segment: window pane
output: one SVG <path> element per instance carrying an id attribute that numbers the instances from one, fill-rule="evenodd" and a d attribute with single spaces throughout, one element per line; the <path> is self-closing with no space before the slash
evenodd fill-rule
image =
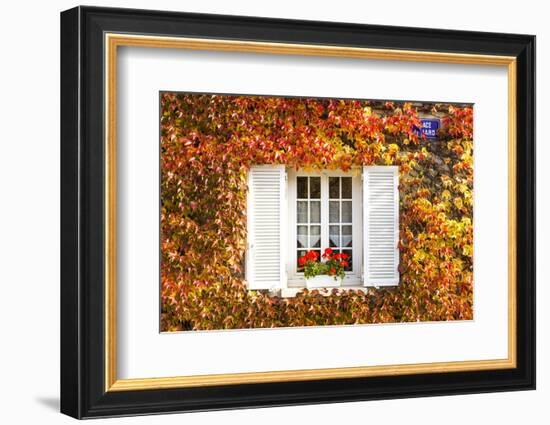
<path id="1" fill-rule="evenodd" d="M 341 178 L 342 186 L 342 195 L 341 197 L 345 199 L 351 199 L 352 197 L 352 178 L 350 177 L 343 177 Z"/>
<path id="2" fill-rule="evenodd" d="M 339 178 L 337 177 L 329 177 L 329 198 L 333 199 L 337 199 L 340 197 L 339 192 L 340 194 L 339 185 Z"/>
<path id="3" fill-rule="evenodd" d="M 302 199 L 307 199 L 308 197 L 308 178 L 306 177 L 297 177 L 297 198 Z"/>
<path id="4" fill-rule="evenodd" d="M 339 209 L 339 202 L 337 201 L 330 201 L 329 204 L 329 222 L 332 223 L 337 223 L 340 221 L 339 216 L 340 218 Z"/>
<path id="5" fill-rule="evenodd" d="M 351 223 L 352 221 L 352 202 L 350 201 L 343 201 L 342 204 L 342 222 L 345 223 Z"/>
<path id="6" fill-rule="evenodd" d="M 310 180 L 310 198 L 316 199 L 320 199 L 321 195 L 321 181 L 320 177 L 311 177 Z"/>
<path id="7" fill-rule="evenodd" d="M 308 221 L 308 210 L 307 212 L 308 206 L 308 202 L 306 201 L 298 201 L 297 204 L 297 222 L 300 223 L 307 223 Z"/>
<path id="8" fill-rule="evenodd" d="M 342 247 L 352 247 L 352 226 L 350 225 L 343 225 L 342 228 Z"/>
<path id="9" fill-rule="evenodd" d="M 297 270 L 299 271 L 303 271 L 303 270 L 300 265 L 298 259 L 299 261 L 299 258 L 305 255 L 307 251 L 303 250 L 299 250 L 297 253 L 297 264 L 296 262 Z"/>
<path id="10" fill-rule="evenodd" d="M 319 250 L 311 250 L 317 253 L 317 259 L 320 259 L 321 257 L 321 251 Z"/>
<path id="11" fill-rule="evenodd" d="M 320 204 L 321 206 L 320 201 L 311 201 L 310 204 L 310 223 L 320 223 Z"/>
<path id="12" fill-rule="evenodd" d="M 347 271 L 351 271 L 353 270 L 352 257 L 352 250 L 344 250 L 341 252 L 348 255 L 348 256 L 347 260 L 349 264 L 349 266 L 344 268 L 346 272 Z"/>
<path id="13" fill-rule="evenodd" d="M 311 226 L 310 229 L 310 247 L 315 248 L 320 248 L 321 246 L 321 226 Z"/>
<path id="14" fill-rule="evenodd" d="M 338 247 L 340 246 L 340 242 L 339 233 L 340 227 L 338 226 L 329 226 L 329 246 L 332 247 Z"/>
<path id="15" fill-rule="evenodd" d="M 297 247 L 300 248 L 306 248 L 309 246 L 307 245 L 308 239 L 308 226 L 299 226 L 301 225 L 297 226 Z"/>

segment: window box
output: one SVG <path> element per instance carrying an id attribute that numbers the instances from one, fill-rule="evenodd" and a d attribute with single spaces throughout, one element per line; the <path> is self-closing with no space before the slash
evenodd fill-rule
<path id="1" fill-rule="evenodd" d="M 338 287 L 342 286 L 343 279 L 339 277 L 335 276 L 323 275 L 318 275 L 311 278 L 306 278 L 305 280 L 307 289 L 316 288 Z"/>

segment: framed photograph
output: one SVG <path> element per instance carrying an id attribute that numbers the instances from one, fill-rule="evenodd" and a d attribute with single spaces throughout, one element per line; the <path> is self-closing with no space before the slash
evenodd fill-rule
<path id="1" fill-rule="evenodd" d="M 80 418 L 535 389 L 535 36 L 86 7 L 78 7 L 61 13 L 61 225 L 61 412 Z"/>

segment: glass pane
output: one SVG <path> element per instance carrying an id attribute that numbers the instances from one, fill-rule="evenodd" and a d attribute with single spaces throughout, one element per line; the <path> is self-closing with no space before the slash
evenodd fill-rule
<path id="1" fill-rule="evenodd" d="M 299 226 L 301 225 L 297 226 L 297 247 L 300 248 L 306 248 L 309 246 L 307 245 L 308 239 L 308 226 Z"/>
<path id="2" fill-rule="evenodd" d="M 340 227 L 338 226 L 329 226 L 329 246 L 332 247 L 339 247 L 340 245 L 339 231 Z"/>
<path id="3" fill-rule="evenodd" d="M 297 198 L 302 199 L 307 199 L 308 197 L 308 178 L 306 177 L 297 177 Z"/>
<path id="4" fill-rule="evenodd" d="M 320 201 L 311 201 L 310 204 L 310 223 L 320 223 L 320 204 L 321 206 Z"/>
<path id="5" fill-rule="evenodd" d="M 330 201 L 329 204 L 329 222 L 332 223 L 336 223 L 340 221 L 339 218 L 339 201 Z"/>
<path id="6" fill-rule="evenodd" d="M 297 204 L 297 222 L 300 223 L 307 223 L 308 221 L 308 212 L 307 210 L 308 206 L 308 202 L 306 201 L 298 201 Z"/>
<path id="7" fill-rule="evenodd" d="M 344 268 L 346 272 L 347 271 L 352 271 L 353 267 L 352 260 L 352 250 L 344 250 L 341 252 L 348 255 L 348 256 L 347 260 L 349 264 L 349 266 Z"/>
<path id="8" fill-rule="evenodd" d="M 311 177 L 310 180 L 310 198 L 316 199 L 320 199 L 321 195 L 321 181 L 320 177 Z"/>
<path id="9" fill-rule="evenodd" d="M 321 226 L 311 226 L 310 229 L 310 247 L 315 248 L 320 248 L 321 246 Z"/>
<path id="10" fill-rule="evenodd" d="M 340 194 L 339 185 L 339 178 L 337 177 L 329 177 L 329 198 L 333 199 L 337 199 L 340 197 L 339 192 Z"/>
<path id="11" fill-rule="evenodd" d="M 352 202 L 350 201 L 343 201 L 342 204 L 342 222 L 345 223 L 351 223 L 352 221 Z"/>
<path id="12" fill-rule="evenodd" d="M 320 259 L 321 257 L 321 251 L 319 250 L 312 250 L 317 253 L 317 259 Z"/>
<path id="13" fill-rule="evenodd" d="M 341 197 L 345 199 L 351 199 L 352 197 L 352 178 L 350 177 L 342 177 L 341 179 L 342 185 L 341 183 L 342 189 L 342 195 Z"/>
<path id="14" fill-rule="evenodd" d="M 300 265 L 298 259 L 299 261 L 299 258 L 305 255 L 307 251 L 303 250 L 299 250 L 298 252 L 297 250 L 297 264 L 296 262 L 297 270 L 299 271 L 303 271 L 303 270 Z"/>
<path id="15" fill-rule="evenodd" d="M 352 247 L 352 226 L 350 225 L 343 225 L 342 228 L 342 246 L 345 247 Z"/>

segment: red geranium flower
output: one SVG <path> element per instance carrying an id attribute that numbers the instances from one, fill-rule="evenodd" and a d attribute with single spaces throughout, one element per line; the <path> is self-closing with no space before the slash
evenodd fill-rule
<path id="1" fill-rule="evenodd" d="M 331 256 L 333 254 L 333 250 L 330 248 L 326 248 L 323 255 L 323 258 L 327 258 Z"/>
<path id="2" fill-rule="evenodd" d="M 298 261 L 300 266 L 304 266 L 307 260 L 306 256 L 301 256 L 303 257 L 300 257 Z"/>
<path id="3" fill-rule="evenodd" d="M 308 251 L 305 256 L 307 259 L 307 261 L 315 261 L 318 259 L 318 255 L 320 255 L 315 251 Z"/>

